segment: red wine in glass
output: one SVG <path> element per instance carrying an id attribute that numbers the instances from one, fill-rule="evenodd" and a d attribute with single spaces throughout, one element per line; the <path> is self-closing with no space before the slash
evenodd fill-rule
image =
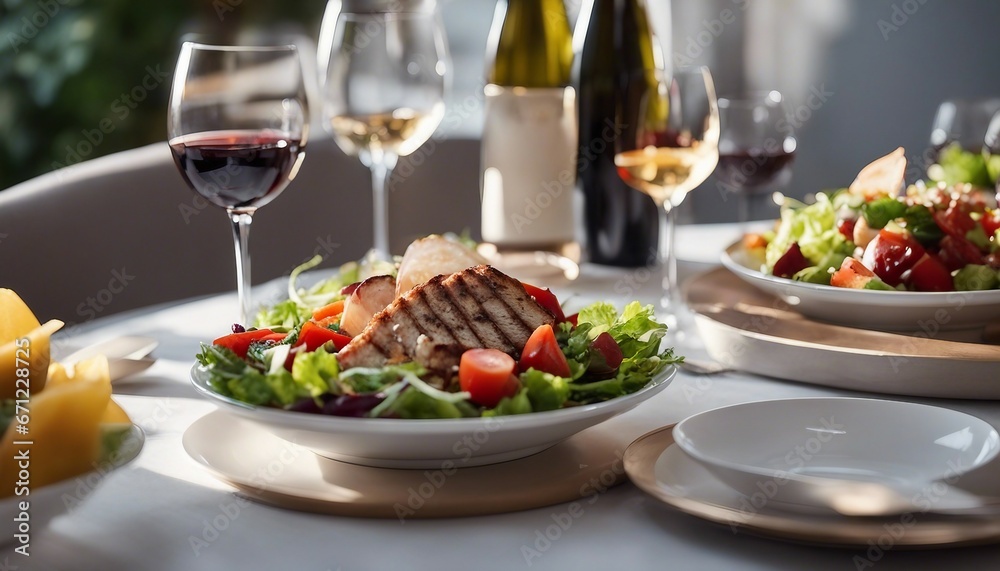
<path id="1" fill-rule="evenodd" d="M 274 199 L 288 183 L 301 153 L 300 139 L 272 130 L 231 130 L 196 133 L 173 138 L 169 142 L 176 163 L 182 175 L 191 188 L 214 204 L 234 210 L 259 208 Z"/>
<path id="2" fill-rule="evenodd" d="M 772 185 L 781 186 L 788 182 L 791 174 L 791 165 L 794 159 L 794 152 L 779 150 L 769 153 L 765 151 L 747 150 L 720 151 L 719 163 L 715 175 L 723 183 L 740 191 L 751 192 L 761 187 Z"/>

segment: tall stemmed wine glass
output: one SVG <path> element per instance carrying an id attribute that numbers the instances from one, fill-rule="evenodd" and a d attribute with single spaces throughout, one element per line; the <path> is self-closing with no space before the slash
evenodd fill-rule
<path id="1" fill-rule="evenodd" d="M 394 0 L 344 0 L 330 2 L 324 16 L 319 49 L 321 89 L 324 103 L 324 121 L 342 150 L 359 158 L 371 170 L 374 202 L 374 254 L 382 260 L 390 260 L 386 183 L 399 157 L 409 155 L 426 142 L 437 128 L 444 115 L 444 96 L 448 57 L 443 29 L 435 11 L 435 3 L 429 0 L 401 3 Z"/>
<path id="2" fill-rule="evenodd" d="M 738 220 L 743 232 L 750 217 L 750 204 L 752 195 L 763 190 L 771 190 L 786 185 L 791 177 L 791 167 L 796 147 L 794 131 L 780 92 L 774 90 L 735 97 L 719 98 L 719 107 L 721 130 L 719 145 L 719 164 L 715 175 L 725 198 L 734 193 L 737 201 Z"/>
<path id="3" fill-rule="evenodd" d="M 948 154 L 953 158 L 962 152 L 975 154 L 989 153 L 988 147 L 984 142 L 991 119 L 1000 109 L 1000 98 L 986 98 L 984 99 L 953 99 L 944 101 L 938 106 L 933 122 L 930 137 L 930 149 L 924 160 L 928 160 L 927 174 L 930 179 L 938 181 L 970 183 L 977 187 L 988 187 L 992 185 L 992 176 L 985 165 L 977 165 L 969 160 L 948 160 Z M 950 167 L 944 165 L 951 163 Z"/>
<path id="4" fill-rule="evenodd" d="M 175 161 L 185 181 L 193 191 L 226 211 L 232 223 L 235 249 L 240 323 L 247 327 L 251 318 L 249 232 L 253 214 L 278 196 L 295 176 L 304 157 L 308 126 L 308 109 L 299 54 L 295 46 L 255 47 L 205 45 L 187 42 L 183 44 L 175 71 L 168 112 L 168 139 Z"/>
<path id="5" fill-rule="evenodd" d="M 620 134 L 616 141 L 616 163 L 619 174 L 627 184 L 651 196 L 661 209 L 661 226 L 660 265 L 664 272 L 662 306 L 667 322 L 678 328 L 682 310 L 677 289 L 677 268 L 674 253 L 676 219 L 675 212 L 688 193 L 703 183 L 715 169 L 719 156 L 719 115 L 713 80 L 707 67 L 677 70 L 671 78 L 662 71 L 649 71 L 629 75 L 624 100 L 620 102 L 616 122 Z"/>

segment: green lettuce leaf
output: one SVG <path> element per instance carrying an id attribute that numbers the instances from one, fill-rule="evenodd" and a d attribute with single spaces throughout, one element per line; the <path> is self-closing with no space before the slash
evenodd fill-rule
<path id="1" fill-rule="evenodd" d="M 339 367 L 336 355 L 321 348 L 315 351 L 297 353 L 294 359 L 291 373 L 293 380 L 307 391 L 309 395 L 315 398 L 327 392 L 338 395 L 342 393 L 336 382 L 339 371 Z"/>
<path id="2" fill-rule="evenodd" d="M 774 265 L 788 250 L 792 243 L 797 242 L 804 256 L 817 266 L 821 264 L 834 253 L 846 255 L 853 253 L 854 245 L 836 227 L 836 212 L 833 200 L 825 194 L 819 194 L 815 203 L 807 205 L 788 199 L 782 208 L 780 222 L 773 238 L 769 243 L 765 251 L 765 272 L 772 275 Z"/>
<path id="3" fill-rule="evenodd" d="M 483 410 L 482 417 L 491 417 L 513 415 L 533 413 L 531 402 L 528 396 L 528 388 L 522 388 L 515 396 L 503 398 L 494 409 Z"/>
<path id="4" fill-rule="evenodd" d="M 531 367 L 519 376 L 533 411 L 555 410 L 563 407 L 570 393 L 569 383 L 567 379 L 537 370 Z"/>

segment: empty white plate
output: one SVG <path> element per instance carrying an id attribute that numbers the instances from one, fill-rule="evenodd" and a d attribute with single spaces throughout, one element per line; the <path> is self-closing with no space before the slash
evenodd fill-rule
<path id="1" fill-rule="evenodd" d="M 897 401 L 854 398 L 802 398 L 754 402 L 715 409 L 688 418 L 674 427 L 674 438 L 681 449 L 726 483 L 746 495 L 762 492 L 772 499 L 792 505 L 827 507 L 846 515 L 872 515 L 910 511 L 921 490 L 937 481 L 956 482 L 962 474 L 985 465 L 1000 453 L 1000 436 L 990 424 L 971 415 L 944 408 Z"/>

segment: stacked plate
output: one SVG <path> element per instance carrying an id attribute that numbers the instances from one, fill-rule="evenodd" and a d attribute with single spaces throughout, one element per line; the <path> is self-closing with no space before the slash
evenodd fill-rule
<path id="1" fill-rule="evenodd" d="M 903 402 L 852 398 L 808 398 L 754 402 L 712 410 L 639 438 L 625 453 L 628 476 L 644 491 L 682 511 L 744 531 L 803 542 L 863 546 L 887 542 L 895 546 L 941 546 L 1000 541 L 1000 436 L 989 423 L 967 414 L 943 408 Z"/>

